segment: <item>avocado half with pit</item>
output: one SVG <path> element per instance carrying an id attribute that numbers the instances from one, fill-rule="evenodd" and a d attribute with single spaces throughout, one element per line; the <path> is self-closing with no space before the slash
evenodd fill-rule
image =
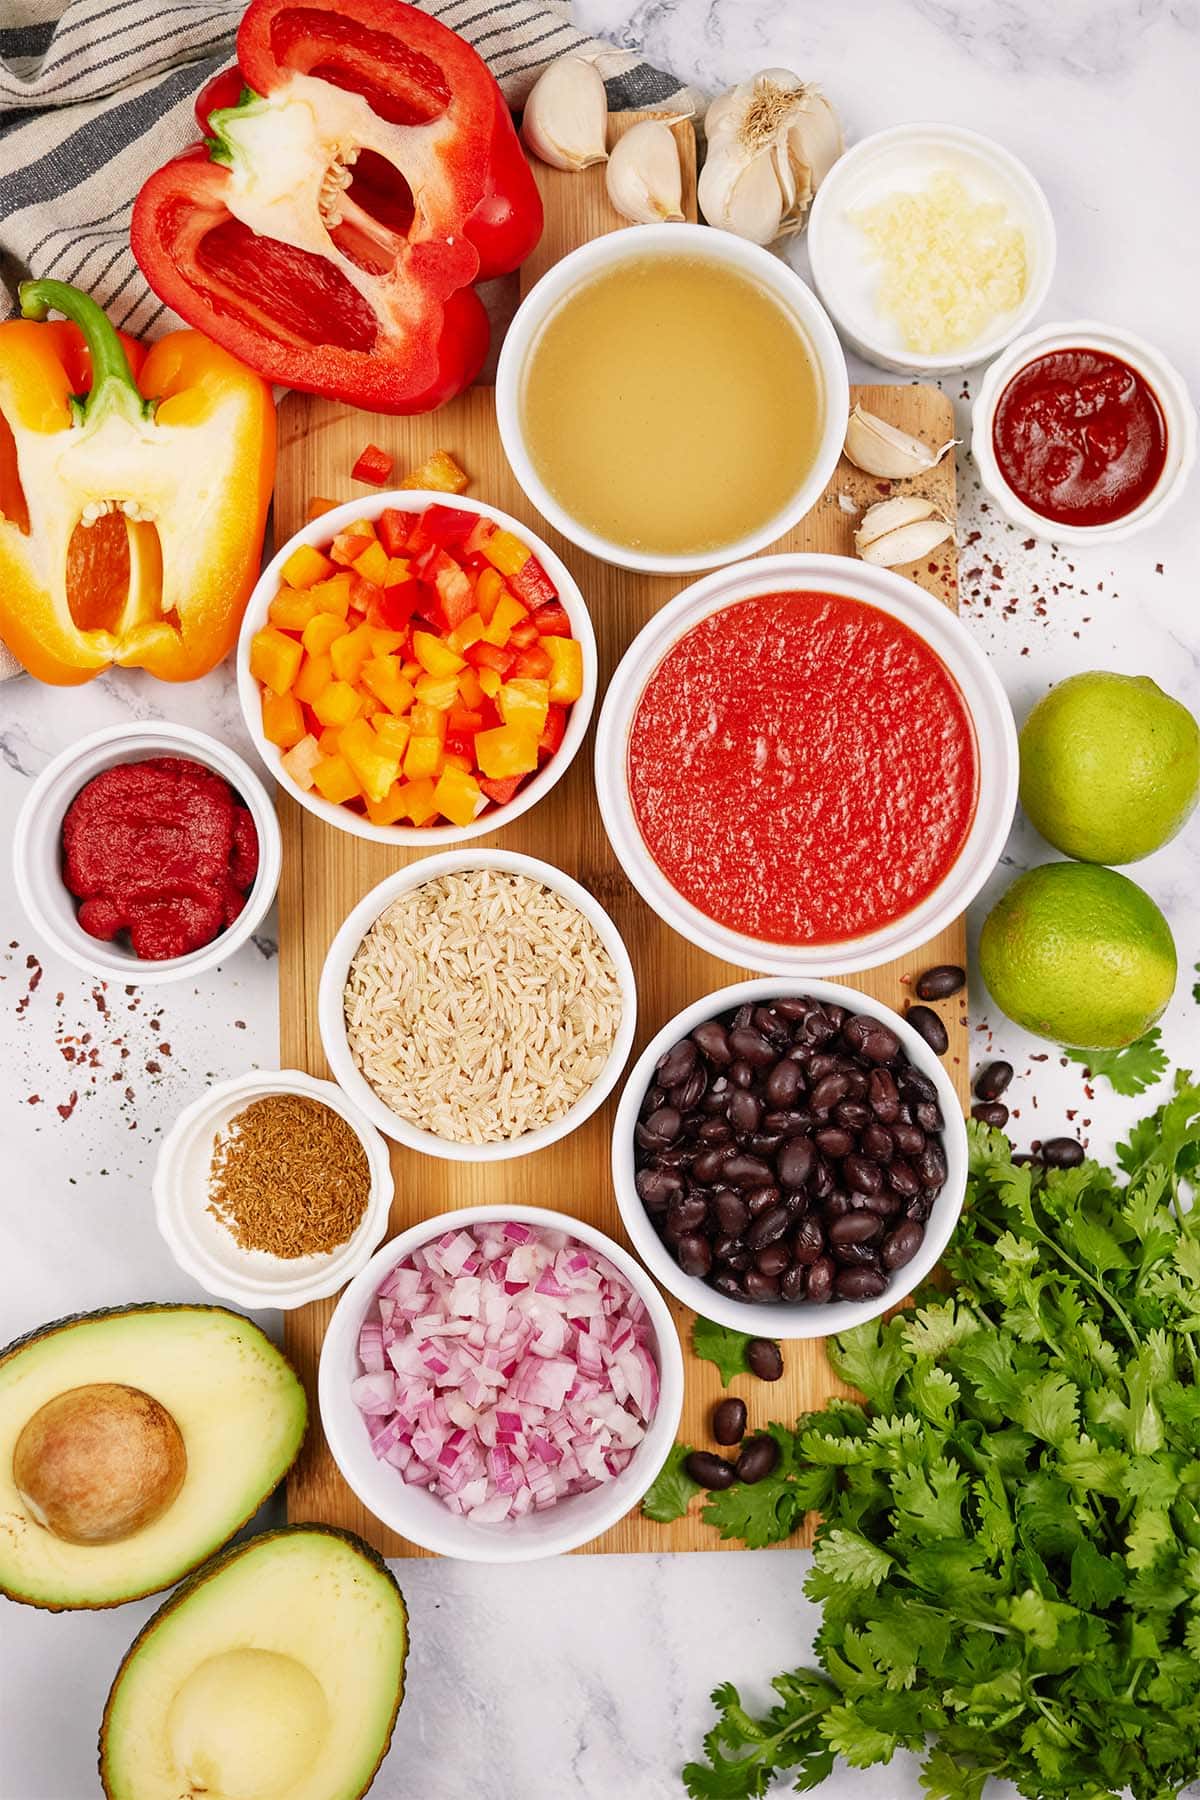
<path id="1" fill-rule="evenodd" d="M 386 1564 L 359 1538 L 331 1527 L 298 1525 L 262 1534 L 231 1548 L 191 1576 L 145 1625 L 119 1668 L 106 1706 L 100 1733 L 100 1775 L 107 1800 L 351 1800 L 366 1793 L 387 1750 L 404 1690 L 408 1619 L 402 1595 Z"/>
<path id="2" fill-rule="evenodd" d="M 301 1381 L 279 1350 L 246 1318 L 217 1306 L 147 1305 L 81 1315 L 45 1326 L 0 1352 L 0 1590 L 14 1599 L 54 1610 L 110 1607 L 166 1588 L 213 1554 L 250 1518 L 291 1467 L 304 1435 L 308 1410 Z"/>

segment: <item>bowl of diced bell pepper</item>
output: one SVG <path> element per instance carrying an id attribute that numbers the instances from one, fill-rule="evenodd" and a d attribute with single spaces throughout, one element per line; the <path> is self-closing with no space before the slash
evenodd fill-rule
<path id="1" fill-rule="evenodd" d="M 519 521 L 472 498 L 419 490 L 384 493 L 335 507 L 310 521 L 274 556 L 249 599 L 238 647 L 238 692 L 248 729 L 269 770 L 298 802 L 336 827 L 373 841 L 411 845 L 452 844 L 498 829 L 536 803 L 565 772 L 585 737 L 598 686 L 595 639 L 582 595 L 559 557 Z"/>

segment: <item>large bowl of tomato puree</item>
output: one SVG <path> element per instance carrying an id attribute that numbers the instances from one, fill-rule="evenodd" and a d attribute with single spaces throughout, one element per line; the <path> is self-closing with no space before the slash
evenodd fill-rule
<path id="1" fill-rule="evenodd" d="M 601 813 L 616 855 L 637 891 L 667 924 L 710 954 L 743 967 L 777 975 L 836 974 L 870 968 L 916 950 L 951 922 L 977 893 L 1001 854 L 1016 805 L 1018 757 L 1013 713 L 986 656 L 952 612 L 906 578 L 841 557 L 794 554 L 759 558 L 710 575 L 682 591 L 635 638 L 612 678 L 596 732 L 595 775 Z"/>

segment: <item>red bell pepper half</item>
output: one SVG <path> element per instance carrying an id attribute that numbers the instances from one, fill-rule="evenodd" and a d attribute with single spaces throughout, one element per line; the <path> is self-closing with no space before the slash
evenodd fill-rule
<path id="1" fill-rule="evenodd" d="M 468 44 L 426 12 L 392 0 L 252 0 L 237 35 L 238 67 L 215 78 L 200 95 L 196 110 L 205 138 L 151 175 L 136 200 L 131 227 L 133 252 L 155 293 L 187 320 L 269 380 L 390 414 L 427 412 L 460 391 L 476 376 L 488 348 L 488 318 L 472 284 L 515 268 L 537 243 L 543 221 L 540 200 L 503 97 L 485 64 Z"/>

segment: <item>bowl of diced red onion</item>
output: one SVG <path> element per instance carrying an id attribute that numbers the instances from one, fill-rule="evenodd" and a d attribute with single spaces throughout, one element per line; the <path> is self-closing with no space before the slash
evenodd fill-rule
<path id="1" fill-rule="evenodd" d="M 541 1207 L 468 1207 L 421 1223 L 386 1244 L 347 1287 L 330 1321 L 321 1356 L 318 1390 L 321 1421 L 334 1459 L 354 1493 L 383 1524 L 427 1550 L 470 1561 L 517 1562 L 563 1553 L 593 1540 L 638 1504 L 675 1442 L 682 1407 L 683 1369 L 679 1339 L 667 1305 L 643 1269 L 618 1244 L 579 1220 Z"/>

